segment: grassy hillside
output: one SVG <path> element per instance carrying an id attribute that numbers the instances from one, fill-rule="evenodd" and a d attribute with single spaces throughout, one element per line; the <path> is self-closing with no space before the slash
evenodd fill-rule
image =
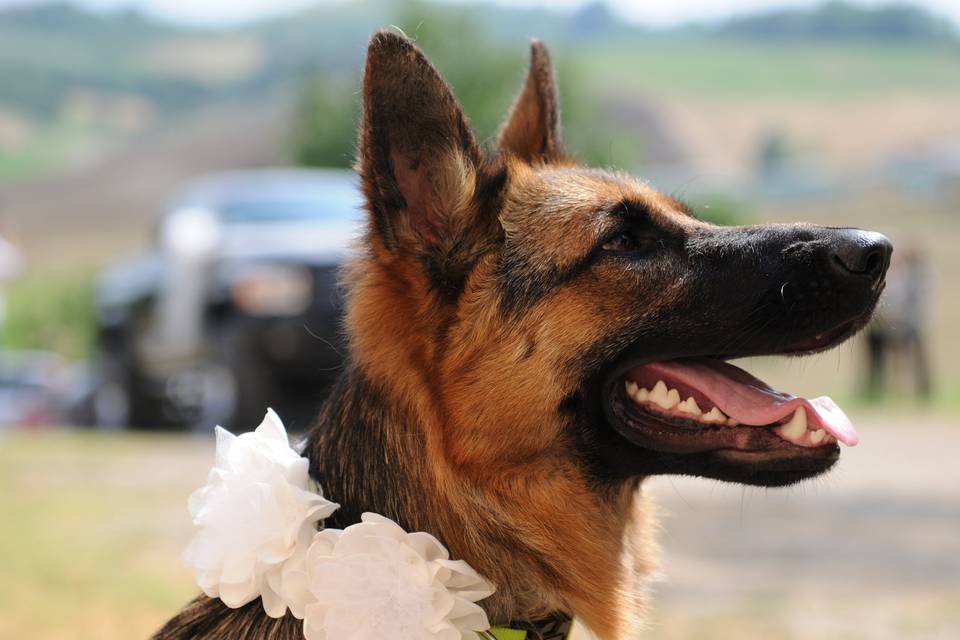
<path id="1" fill-rule="evenodd" d="M 184 99 L 203 94 L 203 87 L 172 74 L 155 73 L 148 67 L 149 52 L 158 42 L 177 37 L 178 32 L 172 28 L 159 26 L 133 14 L 106 16 L 89 14 L 65 5 L 49 5 L 40 7 L 13 9 L 0 14 L 0 78 L 3 82 L 2 101 L 6 107 L 27 113 L 34 118 L 55 118 L 71 93 L 81 88 L 96 91 L 147 95 L 159 105 L 183 104 Z"/>
<path id="2" fill-rule="evenodd" d="M 398 24 L 423 47 L 453 85 L 482 136 L 490 138 L 522 78 L 528 35 L 541 36 L 550 46 L 559 70 L 567 143 L 585 161 L 631 169 L 652 164 L 692 166 L 694 178 L 683 177 L 676 194 L 686 197 L 703 177 L 722 194 L 750 181 L 761 140 L 774 130 L 805 171 L 847 185 L 893 156 L 956 138 L 960 101 L 960 46 L 952 31 L 914 11 L 906 33 L 884 33 L 883 10 L 857 9 L 832 32 L 823 9 L 749 17 L 717 25 L 654 32 L 623 23 L 597 5 L 573 15 L 533 9 L 387 2 L 322 5 L 299 14 L 231 30 L 211 32 L 161 26 L 136 15 L 94 15 L 59 6 L 0 12 L 0 222 L 9 222 L 32 267 L 56 275 L 83 263 L 93 269 L 144 242 L 155 216 L 181 181 L 198 173 L 224 168 L 296 161 L 346 166 L 352 162 L 362 58 L 370 31 L 382 25 Z M 960 319 L 951 285 L 960 274 L 954 250 L 957 194 L 934 202 L 883 194 L 855 200 L 836 198 L 800 203 L 752 203 L 751 217 L 756 221 L 808 219 L 829 224 L 853 224 L 913 236 L 931 248 L 937 277 L 936 344 L 946 401 L 955 405 L 960 395 L 960 349 L 948 334 Z M 49 328 L 33 325 L 36 315 L 72 321 L 71 297 L 63 296 L 62 313 L 20 304 L 12 326 L 22 346 L 48 342 Z M 825 360 L 811 367 L 835 388 L 854 389 L 856 372 Z M 62 349 L 81 354 L 89 337 L 84 321 Z M 728 221 L 743 220 L 742 200 L 733 198 L 723 212 Z M 40 281 L 34 280 L 13 293 L 16 299 L 29 301 Z M 299 110 L 289 108 L 299 94 Z"/>
<path id="3" fill-rule="evenodd" d="M 861 40 L 828 42 L 808 41 L 779 41 L 686 35 L 677 37 L 654 36 L 636 40 L 599 43 L 584 47 L 569 61 L 583 68 L 596 70 L 591 76 L 602 85 L 613 87 L 629 87 L 641 92 L 672 95 L 749 98 L 774 96 L 783 99 L 799 98 L 833 101 L 909 93 L 960 95 L 960 46 L 947 42 L 921 42 L 893 43 Z"/>
<path id="4" fill-rule="evenodd" d="M 523 57 L 524 40 L 535 35 L 550 43 L 572 88 L 565 89 L 567 115 L 575 121 L 605 121 L 604 103 L 653 96 L 763 97 L 841 100 L 913 92 L 960 94 L 960 46 L 953 31 L 941 20 L 914 9 L 864 9 L 836 3 L 805 11 L 785 11 L 743 17 L 714 25 L 655 32 L 625 23 L 598 4 L 573 14 L 496 6 L 384 2 L 323 4 L 298 14 L 231 30 L 201 31 L 156 23 L 135 13 L 91 14 L 64 4 L 0 9 L 0 183 L 38 174 L 126 140 L 194 109 L 226 101 L 260 101 L 264 94 L 287 91 L 309 78 L 305 99 L 305 135 L 318 139 L 310 126 L 325 122 L 324 140 L 335 140 L 335 149 L 307 149 L 299 155 L 311 162 L 345 164 L 356 105 L 352 101 L 367 36 L 380 25 L 399 25 L 420 42 L 457 88 L 481 131 L 489 136 L 509 100 Z M 571 141 L 591 160 L 609 151 L 609 143 L 593 149 L 589 138 Z M 614 152 L 614 160 L 622 165 L 643 160 L 643 153 Z M 485 69 L 491 81 L 465 81 L 467 66 L 474 76 Z"/>

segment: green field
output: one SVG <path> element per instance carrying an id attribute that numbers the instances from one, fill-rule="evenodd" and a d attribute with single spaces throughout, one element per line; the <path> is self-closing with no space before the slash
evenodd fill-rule
<path id="1" fill-rule="evenodd" d="M 940 44 L 896 44 L 872 42 L 849 42 L 839 43 L 808 41 L 778 42 L 760 42 L 718 38 L 670 37 L 651 35 L 601 46 L 592 46 L 562 60 L 583 69 L 597 84 L 611 88 L 635 87 L 639 93 L 707 97 L 733 97 L 743 99 L 766 97 L 830 101 L 912 93 L 936 95 L 960 95 L 960 46 Z"/>

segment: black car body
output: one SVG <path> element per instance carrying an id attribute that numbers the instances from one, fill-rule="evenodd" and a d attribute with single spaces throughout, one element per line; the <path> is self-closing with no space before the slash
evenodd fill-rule
<path id="1" fill-rule="evenodd" d="M 98 421 L 108 424 L 211 427 L 216 423 L 235 430 L 254 427 L 268 406 L 283 409 L 295 427 L 305 427 L 310 411 L 316 408 L 341 364 L 339 319 L 342 303 L 337 280 L 338 269 L 359 226 L 362 201 L 352 173 L 336 171 L 279 169 L 237 172 L 206 177 L 185 188 L 175 199 L 159 223 L 152 252 L 114 265 L 103 272 L 97 285 L 103 380 L 95 403 Z"/>

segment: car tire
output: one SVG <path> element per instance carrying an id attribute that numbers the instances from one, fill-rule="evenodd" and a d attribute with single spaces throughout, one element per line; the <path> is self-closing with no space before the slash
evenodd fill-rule
<path id="1" fill-rule="evenodd" d="M 209 411 L 203 411 L 202 422 L 197 424 L 197 428 L 204 431 L 218 424 L 229 430 L 237 433 L 254 429 L 261 421 L 270 403 L 275 397 L 275 385 L 269 369 L 259 353 L 259 349 L 240 321 L 219 327 L 211 341 L 214 346 L 213 363 L 229 381 L 231 399 L 220 408 L 211 406 Z"/>

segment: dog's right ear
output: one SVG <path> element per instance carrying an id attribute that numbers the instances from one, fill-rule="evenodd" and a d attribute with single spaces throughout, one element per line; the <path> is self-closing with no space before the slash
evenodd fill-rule
<path id="1" fill-rule="evenodd" d="M 530 163 L 548 163 L 562 160 L 565 154 L 562 139 L 557 88 L 549 55 L 544 44 L 534 39 L 531 43 L 530 66 L 523 87 L 515 100 L 510 113 L 499 132 L 499 149 Z"/>
<path id="2" fill-rule="evenodd" d="M 381 30 L 373 36 L 368 48 L 363 89 L 363 114 L 359 139 L 359 170 L 375 228 L 388 249 L 404 248 L 424 255 L 440 255 L 449 262 L 476 220 L 476 193 L 481 189 L 483 155 L 464 113 L 446 82 L 418 48 L 402 34 Z"/>

